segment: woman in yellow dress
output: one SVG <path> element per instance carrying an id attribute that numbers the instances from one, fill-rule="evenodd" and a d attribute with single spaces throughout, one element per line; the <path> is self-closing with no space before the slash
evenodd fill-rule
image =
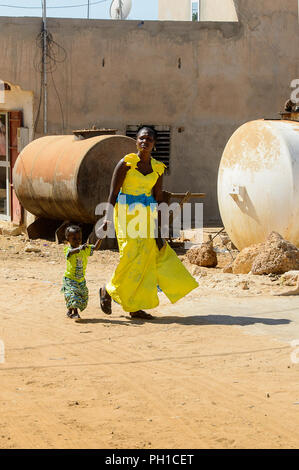
<path id="1" fill-rule="evenodd" d="M 114 207 L 114 221 L 120 255 L 120 261 L 110 281 L 100 289 L 100 306 L 104 313 L 111 314 L 111 298 L 115 301 L 134 318 L 152 319 L 154 317 L 143 310 L 159 306 L 158 291 L 159 287 L 173 304 L 199 285 L 181 262 L 168 243 L 161 239 L 157 239 L 156 230 L 158 216 L 157 203 L 164 201 L 162 187 L 165 165 L 150 156 L 156 142 L 156 131 L 150 127 L 141 127 L 137 134 L 137 147 L 138 153 L 126 155 L 117 165 L 113 174 L 109 199 L 110 207 Z M 112 222 L 113 214 L 108 209 L 104 222 L 99 229 L 105 231 Z"/>

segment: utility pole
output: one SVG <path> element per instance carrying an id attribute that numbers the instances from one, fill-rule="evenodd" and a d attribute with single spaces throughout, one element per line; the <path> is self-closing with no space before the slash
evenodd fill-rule
<path id="1" fill-rule="evenodd" d="M 48 131 L 48 122 L 47 117 L 48 111 L 47 107 L 48 103 L 47 104 L 48 99 L 47 78 L 47 17 L 46 4 L 46 0 L 43 0 L 43 88 L 44 94 L 43 99 L 44 97 L 44 134 L 46 135 Z"/>
<path id="2" fill-rule="evenodd" d="M 90 17 L 90 0 L 88 0 L 88 4 L 87 15 L 88 20 Z"/>

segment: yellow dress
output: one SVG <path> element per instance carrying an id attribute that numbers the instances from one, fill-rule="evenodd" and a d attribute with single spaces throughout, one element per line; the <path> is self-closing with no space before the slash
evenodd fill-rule
<path id="1" fill-rule="evenodd" d="M 152 173 L 144 175 L 137 170 L 137 164 L 140 159 L 136 153 L 124 156 L 124 160 L 130 168 L 127 173 L 117 200 L 114 211 L 114 220 L 120 255 L 120 262 L 106 288 L 112 299 L 121 305 L 124 311 L 131 312 L 154 308 L 159 305 L 158 292 L 159 287 L 173 304 L 198 286 L 197 282 L 191 275 L 167 243 L 159 250 L 154 237 L 157 214 L 157 204 L 152 194 L 152 190 L 160 175 L 164 174 L 165 165 L 151 158 Z"/>

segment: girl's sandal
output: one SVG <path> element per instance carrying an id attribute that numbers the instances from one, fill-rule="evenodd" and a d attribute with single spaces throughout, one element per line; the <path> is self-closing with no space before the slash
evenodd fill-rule
<path id="1" fill-rule="evenodd" d="M 79 314 L 80 313 L 73 313 L 71 317 L 71 318 L 76 320 L 80 320 L 81 318 Z"/>
<path id="2" fill-rule="evenodd" d="M 80 315 L 79 314 L 74 312 L 68 311 L 67 313 L 67 317 L 71 319 L 81 319 Z"/>
<path id="3" fill-rule="evenodd" d="M 109 299 L 104 295 L 103 294 L 103 287 L 101 287 L 99 291 L 100 301 L 100 306 L 102 310 L 105 314 L 110 315 L 112 314 L 111 303 L 111 298 L 109 295 Z"/>
<path id="4" fill-rule="evenodd" d="M 140 310 L 136 312 L 130 312 L 130 316 L 133 318 L 147 319 L 148 320 L 155 319 L 155 317 L 150 314 L 147 313 L 142 310 Z"/>

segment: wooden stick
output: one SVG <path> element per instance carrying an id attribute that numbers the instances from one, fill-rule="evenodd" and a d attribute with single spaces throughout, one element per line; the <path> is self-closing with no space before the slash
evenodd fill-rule
<path id="1" fill-rule="evenodd" d="M 206 193 L 195 193 L 187 192 L 190 194 L 190 198 L 194 198 L 192 197 L 198 198 L 202 198 L 206 197 Z M 185 197 L 187 193 L 170 193 L 171 197 L 176 198 L 185 198 Z"/>

